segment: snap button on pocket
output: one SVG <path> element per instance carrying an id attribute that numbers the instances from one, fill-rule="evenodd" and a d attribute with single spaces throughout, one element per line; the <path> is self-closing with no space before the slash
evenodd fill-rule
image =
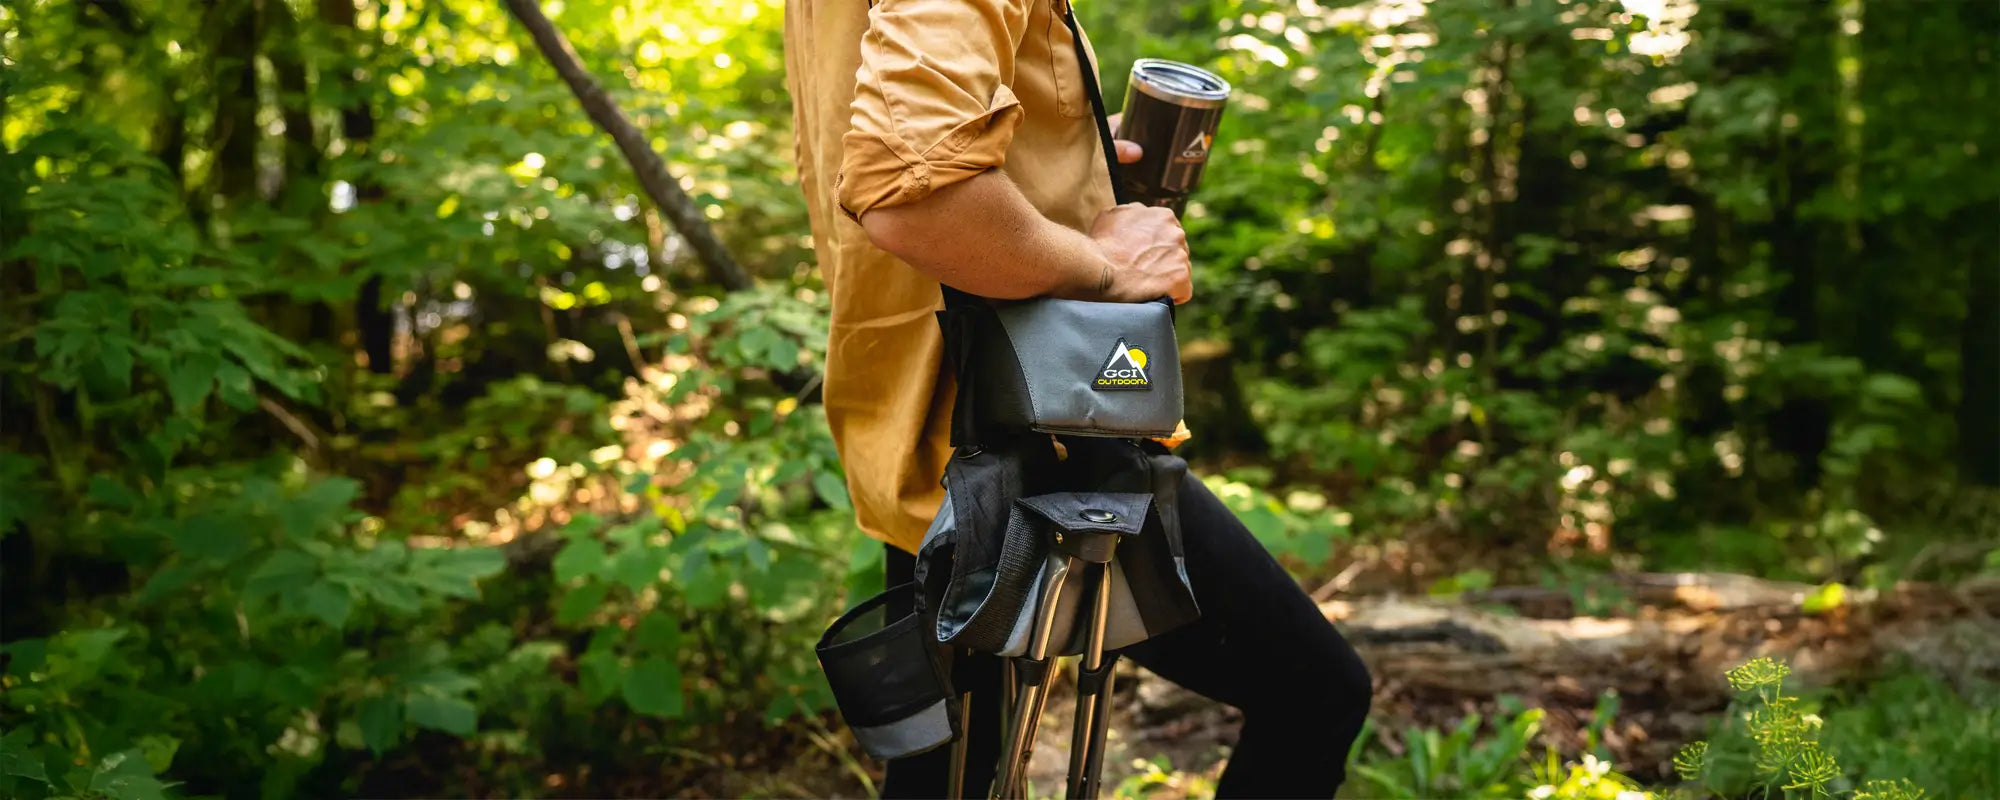
<path id="1" fill-rule="evenodd" d="M 1106 524 L 1115 522 L 1119 519 L 1119 515 L 1113 512 L 1100 509 L 1090 508 L 1081 510 L 1079 516 L 1085 520 L 1093 523 Z"/>

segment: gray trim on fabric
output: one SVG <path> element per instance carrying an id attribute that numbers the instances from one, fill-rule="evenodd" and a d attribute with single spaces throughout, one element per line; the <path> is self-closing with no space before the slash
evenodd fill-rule
<path id="1" fill-rule="evenodd" d="M 849 726 L 857 741 L 870 756 L 883 760 L 905 757 L 926 751 L 951 740 L 952 736 L 948 707 L 949 699 L 943 699 L 901 720 L 878 726 Z"/>
<path id="2" fill-rule="evenodd" d="M 1105 650 L 1111 651 L 1144 641 L 1155 633 L 1147 629 L 1139 604 L 1124 570 L 1114 560 L 1110 583 L 1111 600 L 1107 615 Z M 1083 603 L 1088 591 L 1088 568 L 1069 572 L 1057 602 L 1057 615 L 1051 633 L 1051 655 L 1076 655 L 1085 645 L 1086 626 Z M 1017 616 L 1011 632 L 999 655 L 1013 658 L 1025 655 L 1037 608 L 1035 602 L 1029 602 Z M 1065 556 L 1053 552 L 1035 577 L 1034 586 L 1042 587 L 1050 573 Z M 1029 594 L 1030 599 L 1039 597 L 1041 592 L 1037 589 Z"/>

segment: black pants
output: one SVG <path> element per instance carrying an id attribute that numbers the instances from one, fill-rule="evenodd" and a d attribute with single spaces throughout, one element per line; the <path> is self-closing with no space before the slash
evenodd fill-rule
<path id="1" fill-rule="evenodd" d="M 1190 475 L 1180 488 L 1180 508 L 1188 575 L 1202 613 L 1199 621 L 1122 650 L 1121 654 L 1183 687 L 1241 710 L 1245 722 L 1217 790 L 1217 798 L 1331 797 L 1345 778 L 1345 758 L 1370 709 L 1371 679 L 1362 660 L 1262 545 L 1199 480 Z M 966 770 L 966 797 L 984 796 L 1000 752 L 1000 672 L 996 658 L 962 663 L 954 679 L 961 691 L 972 691 L 971 735 Z M 936 798 L 946 796 L 950 746 L 888 763 L 883 798 Z M 888 586 L 913 579 L 915 557 L 891 547 L 887 564 Z"/>

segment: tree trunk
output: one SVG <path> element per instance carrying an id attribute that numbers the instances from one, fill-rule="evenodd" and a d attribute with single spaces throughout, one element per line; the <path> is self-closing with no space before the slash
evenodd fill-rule
<path id="1" fill-rule="evenodd" d="M 710 279 L 734 292 L 753 286 L 752 279 L 732 257 L 657 153 L 652 150 L 644 134 L 628 119 L 586 69 L 567 39 L 541 11 L 536 0 L 506 0 L 506 5 L 529 32 L 541 52 L 567 84 L 590 117 L 613 138 L 645 191 L 705 264 Z"/>
<path id="2" fill-rule="evenodd" d="M 1839 96 L 1838 76 L 1832 68 L 1831 42 L 1839 28 L 1830 6 L 1806 12 L 1802 35 L 1770 38 L 1772 62 L 1787 75 L 1824 73 L 1816 84 L 1794 87 L 1782 108 L 1781 118 L 1794 121 L 1780 124 L 1775 143 L 1778 169 L 1773 188 L 1773 217 L 1769 232 L 1773 272 L 1789 276 L 1776 298 L 1776 313 L 1790 328 L 1781 329 L 1777 338 L 1789 347 L 1822 343 L 1821 306 L 1822 286 L 1838 276 L 1828 273 L 1829 226 L 1806 210 L 1839 167 L 1834 98 Z M 1826 397 L 1800 386 L 1767 419 L 1769 434 L 1776 448 L 1792 457 L 1794 485 L 1802 491 L 1819 485 L 1821 474 L 1820 460 L 1831 436 L 1831 411 Z"/>
<path id="3" fill-rule="evenodd" d="M 1968 264 L 1967 313 L 1962 331 L 1961 354 L 1961 396 L 1958 417 L 1962 478 L 1965 482 L 1990 487 L 2000 487 L 2000 267 L 1995 267 L 1990 260 L 1975 260 Z"/>
<path id="4" fill-rule="evenodd" d="M 214 103 L 208 138 L 209 149 L 215 158 L 210 175 L 211 191 L 231 204 L 253 196 L 256 190 L 259 98 L 255 65 L 259 32 L 251 0 L 210 0 L 208 33 L 213 55 L 210 64 Z"/>
<path id="5" fill-rule="evenodd" d="M 265 52 L 272 66 L 278 89 L 278 100 L 285 128 L 284 141 L 283 178 L 276 196 L 283 202 L 287 190 L 299 179 L 306 178 L 312 185 L 311 199 L 316 202 L 318 194 L 317 178 L 320 156 L 311 119 L 310 90 L 303 56 L 304 46 L 300 27 L 286 0 L 260 0 L 259 21 L 264 34 Z"/>
<path id="6" fill-rule="evenodd" d="M 361 285 L 355 303 L 356 327 L 371 373 L 387 375 L 394 372 L 393 342 L 394 316 L 382 305 L 383 281 L 380 275 L 369 275 Z M 367 98 L 355 88 L 351 70 L 343 68 L 337 71 L 346 95 L 355 98 L 351 105 L 341 109 L 341 134 L 349 152 L 365 158 L 374 132 L 375 122 Z M 342 33 L 349 55 L 353 54 L 357 29 L 355 0 L 320 0 L 319 11 L 322 22 Z M 363 182 L 353 187 L 357 204 L 378 202 L 383 196 L 382 188 L 370 182 Z M 343 268 L 349 270 L 361 268 L 350 264 Z"/>

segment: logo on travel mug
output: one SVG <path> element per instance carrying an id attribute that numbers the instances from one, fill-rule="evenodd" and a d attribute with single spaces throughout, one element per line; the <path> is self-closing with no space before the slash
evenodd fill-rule
<path id="1" fill-rule="evenodd" d="M 1141 144 L 1144 152 L 1139 163 L 1123 165 L 1119 171 L 1129 199 L 1181 213 L 1188 196 L 1198 183 L 1214 144 L 1214 136 L 1230 91 L 1229 84 L 1211 72 L 1183 63 L 1159 59 L 1139 59 L 1133 66 L 1117 137 Z"/>

